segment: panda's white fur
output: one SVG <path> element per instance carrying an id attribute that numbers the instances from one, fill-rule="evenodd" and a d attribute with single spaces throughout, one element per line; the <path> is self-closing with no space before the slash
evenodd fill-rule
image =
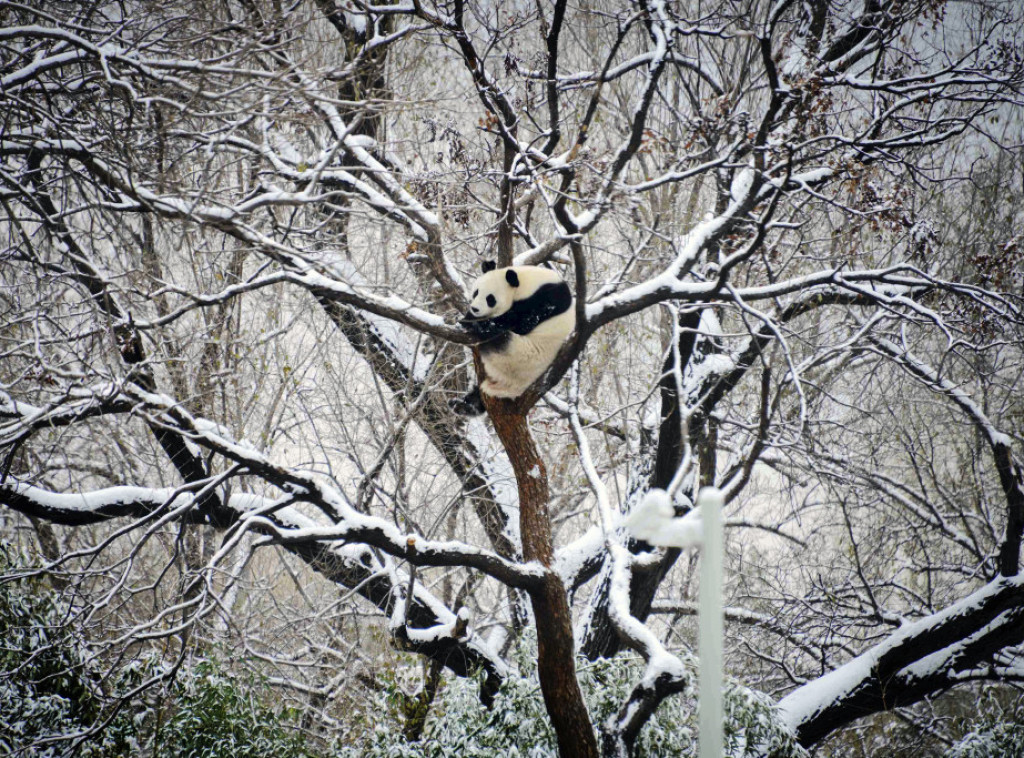
<path id="1" fill-rule="evenodd" d="M 480 386 L 481 393 L 500 398 L 515 398 L 522 394 L 549 366 L 575 325 L 575 312 L 570 291 L 556 272 L 539 266 L 515 266 L 485 272 L 473 285 L 471 304 L 464 323 L 469 329 L 478 328 L 485 337 L 499 331 L 498 335 L 480 343 L 480 353 L 486 377 Z"/>

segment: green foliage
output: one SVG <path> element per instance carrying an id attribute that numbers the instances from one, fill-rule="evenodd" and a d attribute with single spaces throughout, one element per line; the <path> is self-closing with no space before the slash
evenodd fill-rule
<path id="1" fill-rule="evenodd" d="M 101 672 L 80 636 L 74 633 L 66 610 L 42 580 L 6 578 L 0 582 L 0 754 L 36 758 L 118 758 L 135 754 L 160 758 L 300 758 L 307 755 L 301 734 L 294 728 L 295 713 L 275 710 L 264 704 L 271 694 L 265 682 L 252 677 L 232 680 L 215 663 L 207 661 L 182 672 L 163 700 L 157 700 L 153 691 L 124 696 L 163 671 L 156 659 L 144 658 L 120 669 L 100 686 Z M 0 575 L 17 574 L 16 567 L 26 562 L 0 541 Z"/>
<path id="2" fill-rule="evenodd" d="M 889 758 L 920 758 L 924 756 L 941 756 L 945 758 L 1024 758 L 1024 695 L 1014 688 L 999 684 L 980 683 L 949 691 L 906 710 L 903 714 L 888 712 L 877 714 L 857 722 L 855 728 L 837 731 L 818 747 L 816 754 L 836 758 L 873 758 L 882 754 Z"/>
<path id="3" fill-rule="evenodd" d="M 522 644 L 517 652 L 522 676 L 509 676 L 496 698 L 493 709 L 487 710 L 479 703 L 477 681 L 451 680 L 439 692 L 423 737 L 418 743 L 405 740 L 398 703 L 407 695 L 396 690 L 396 677 L 382 678 L 383 687 L 377 701 L 371 701 L 359 716 L 359 731 L 355 743 L 341 750 L 338 758 L 492 758 L 497 755 L 519 758 L 557 758 L 556 744 L 533 668 L 535 644 Z M 726 743 L 728 756 L 788 758 L 806 755 L 777 723 L 768 699 L 739 686 L 729 687 L 725 700 L 727 722 Z M 666 700 L 641 732 L 634 755 L 638 758 L 689 758 L 696 755 L 696 713 L 692 690 Z M 581 664 L 579 676 L 594 724 L 602 724 L 615 715 L 644 670 L 637 659 L 622 656 L 613 659 Z"/>
<path id="4" fill-rule="evenodd" d="M 126 713 L 114 714 L 109 720 L 102 706 L 101 693 L 86 663 L 85 650 L 81 640 L 70 631 L 63 610 L 40 580 L 19 579 L 0 582 L 0 755 L 58 756 L 74 754 L 86 758 L 101 758 L 131 754 L 136 747 L 131 721 Z M 25 561 L 5 543 L 0 543 L 0 574 Z"/>
<path id="5" fill-rule="evenodd" d="M 143 755 L 159 758 L 304 758 L 313 754 L 296 726 L 298 715 L 294 710 L 271 707 L 274 691 L 256 675 L 237 677 L 211 659 L 183 669 L 171 686 L 125 696 L 141 684 L 167 673 L 155 658 L 142 658 L 106 677 L 69 620 L 70 613 L 43 579 L 10 578 L 25 561 L 0 541 L 0 600 L 0 755 L 52 758 L 67 756 L 98 758 Z M 515 648 L 514 655 L 519 674 L 508 677 L 490 710 L 479 704 L 479 681 L 455 678 L 441 685 L 435 697 L 420 697 L 413 682 L 404 681 L 412 671 L 422 671 L 413 659 L 378 676 L 379 694 L 350 715 L 350 744 L 325 753 L 344 758 L 557 758 L 556 742 L 535 674 L 536 642 L 528 641 Z M 950 718 L 954 733 L 965 735 L 946 754 L 946 758 L 1017 758 L 1024 755 L 1024 699 L 989 689 L 973 696 L 963 716 Z M 779 726 L 768 697 L 733 683 L 725 693 L 727 757 L 795 758 L 806 755 Z M 635 751 L 636 758 L 692 758 L 696 753 L 696 700 L 691 688 L 666 700 L 641 732 Z M 579 678 L 595 726 L 612 719 L 644 670 L 640 660 L 622 656 L 593 663 L 580 662 Z M 427 722 L 419 740 L 408 739 L 419 730 L 424 714 Z M 879 744 L 899 742 L 890 735 Z"/>
<path id="6" fill-rule="evenodd" d="M 388 672 L 378 678 L 381 688 L 377 697 L 367 703 L 365 709 L 356 715 L 354 743 L 338 749 L 338 758 L 471 758 L 492 758 L 497 755 L 538 758 L 555 755 L 555 739 L 534 679 L 509 677 L 496 698 L 495 706 L 489 711 L 479 701 L 479 680 L 456 679 L 445 685 L 434 702 L 424 736 L 419 742 L 406 741 L 403 719 L 403 704 L 409 699 L 403 688 L 401 678 L 396 672 Z"/>
<path id="7" fill-rule="evenodd" d="M 977 704 L 980 718 L 972 724 L 972 729 L 955 745 L 946 754 L 946 758 L 1019 758 L 1024 755 L 1024 697 L 1019 697 L 1007 707 L 990 691 L 984 694 Z"/>
<path id="8" fill-rule="evenodd" d="M 305 752 L 303 736 L 291 726 L 296 714 L 290 711 L 276 712 L 265 704 L 271 693 L 264 682 L 252 677 L 240 680 L 227 676 L 217 664 L 205 660 L 192 669 L 175 688 L 173 717 L 153 735 L 153 753 L 161 758 L 259 758 L 309 755 Z"/>

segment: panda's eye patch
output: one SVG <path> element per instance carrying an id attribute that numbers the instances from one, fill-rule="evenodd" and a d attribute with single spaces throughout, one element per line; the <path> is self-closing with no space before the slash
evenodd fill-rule
<path id="1" fill-rule="evenodd" d="M 474 298 L 478 296 L 479 292 L 478 288 L 477 290 L 474 290 L 472 297 Z"/>
<path id="2" fill-rule="evenodd" d="M 486 301 L 488 306 L 490 307 L 494 307 L 496 303 L 496 299 L 494 295 L 488 295 Z"/>

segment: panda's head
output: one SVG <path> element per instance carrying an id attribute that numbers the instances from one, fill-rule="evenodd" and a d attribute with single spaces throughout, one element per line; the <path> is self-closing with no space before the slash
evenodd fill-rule
<path id="1" fill-rule="evenodd" d="M 497 269 L 494 261 L 486 261 L 483 265 L 483 275 L 474 282 L 469 309 L 466 316 L 471 319 L 485 319 L 494 318 L 507 312 L 517 298 L 517 291 L 520 286 L 520 279 L 515 268 Z"/>

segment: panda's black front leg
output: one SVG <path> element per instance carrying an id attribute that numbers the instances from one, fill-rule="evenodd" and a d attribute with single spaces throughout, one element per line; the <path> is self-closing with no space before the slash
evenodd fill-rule
<path id="1" fill-rule="evenodd" d="M 450 408 L 457 414 L 467 416 L 478 416 L 484 413 L 485 410 L 480 392 L 480 384 L 476 384 L 464 397 L 455 399 L 449 401 Z"/>
<path id="2" fill-rule="evenodd" d="M 491 350 L 500 349 L 510 338 L 510 331 L 496 319 L 477 319 L 465 318 L 459 324 L 478 339 L 478 346 L 482 353 Z M 463 397 L 449 401 L 449 405 L 456 414 L 470 416 L 477 416 L 483 414 L 485 410 L 480 392 L 480 386 L 477 382 L 470 391 Z"/>
<path id="3" fill-rule="evenodd" d="M 509 330 L 496 319 L 479 319 L 465 318 L 459 322 L 463 328 L 477 338 L 480 343 L 487 342 L 499 337 Z"/>

